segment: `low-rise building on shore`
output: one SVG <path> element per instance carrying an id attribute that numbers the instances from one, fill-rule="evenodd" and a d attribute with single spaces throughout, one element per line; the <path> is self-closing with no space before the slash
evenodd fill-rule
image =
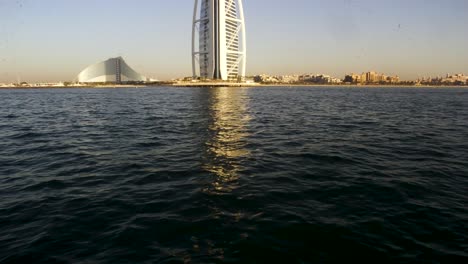
<path id="1" fill-rule="evenodd" d="M 341 84 L 342 82 L 342 80 L 338 78 L 333 77 L 329 75 L 323 74 L 308 74 L 306 75 L 302 75 L 299 77 L 299 81 L 302 83 L 324 84 Z"/>
<path id="2" fill-rule="evenodd" d="M 389 76 L 372 71 L 360 74 L 350 73 L 352 74 L 347 74 L 344 79 L 344 82 L 350 84 L 399 84 L 400 80 L 399 76 Z"/>
<path id="3" fill-rule="evenodd" d="M 271 84 L 341 84 L 343 80 L 324 74 L 314 74 L 292 75 L 271 75 L 264 74 L 260 75 L 256 75 L 253 80 L 258 83 Z"/>
<path id="4" fill-rule="evenodd" d="M 462 74 L 456 74 L 454 75 L 448 74 L 444 77 L 427 77 L 419 78 L 416 82 L 416 84 L 421 85 L 434 85 L 438 86 L 442 85 L 455 86 L 463 86 L 468 85 L 468 75 Z"/>

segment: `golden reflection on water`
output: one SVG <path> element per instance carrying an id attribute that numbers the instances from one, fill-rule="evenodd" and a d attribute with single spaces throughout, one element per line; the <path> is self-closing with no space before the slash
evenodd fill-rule
<path id="1" fill-rule="evenodd" d="M 229 88 L 215 88 L 210 90 L 210 99 L 209 114 L 210 118 L 208 127 L 210 135 L 206 143 L 206 157 L 203 169 L 216 175 L 218 179 L 212 184 L 215 190 L 221 192 L 230 191 L 236 187 L 232 183 L 236 181 L 239 177 L 239 172 L 242 168 L 242 160 L 250 156 L 250 152 L 245 147 L 246 143 L 245 140 L 248 135 L 247 126 L 250 119 L 248 112 L 248 100 L 247 89 Z"/>

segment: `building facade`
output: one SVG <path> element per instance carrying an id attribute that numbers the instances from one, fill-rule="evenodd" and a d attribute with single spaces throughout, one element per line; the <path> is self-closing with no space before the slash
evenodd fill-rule
<path id="1" fill-rule="evenodd" d="M 129 66 L 128 66 L 121 56 L 116 58 L 112 58 L 107 60 L 90 66 L 85 69 L 79 74 L 77 78 L 77 82 L 82 83 L 116 83 L 139 82 L 146 82 L 150 80 L 144 76 L 138 73 Z"/>
<path id="2" fill-rule="evenodd" d="M 364 84 L 375 84 L 379 83 L 383 84 L 385 83 L 392 84 L 396 84 L 400 82 L 400 78 L 397 76 L 389 76 L 371 71 L 371 72 L 364 73 L 360 74 L 355 74 L 353 73 L 345 75 L 344 81 L 345 83 Z"/>
<path id="3" fill-rule="evenodd" d="M 195 0 L 195 5 L 193 19 L 192 42 L 192 55 L 193 77 L 197 78 L 219 80 L 241 80 L 245 77 L 246 65 L 246 38 L 245 21 L 242 0 Z"/>

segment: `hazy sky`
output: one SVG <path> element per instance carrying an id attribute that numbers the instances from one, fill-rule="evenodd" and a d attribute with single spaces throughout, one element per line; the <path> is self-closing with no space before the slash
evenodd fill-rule
<path id="1" fill-rule="evenodd" d="M 390 74 L 398 74 L 404 79 L 414 79 L 420 76 L 435 76 L 447 73 L 468 73 L 468 1 L 463 0 L 277 0 L 244 0 L 247 27 L 248 49 L 248 74 L 266 73 L 277 74 L 327 73 L 341 78 L 346 73 L 373 70 Z M 129 65 L 144 75 L 164 80 L 191 74 L 191 26 L 194 0 L 0 0 L 0 82 L 25 81 L 47 81 L 72 80 L 85 66 L 116 56 L 123 56 Z"/>

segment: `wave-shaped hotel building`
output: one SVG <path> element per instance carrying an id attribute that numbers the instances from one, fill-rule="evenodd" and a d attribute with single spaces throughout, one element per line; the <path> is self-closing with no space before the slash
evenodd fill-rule
<path id="1" fill-rule="evenodd" d="M 111 58 L 105 61 L 97 63 L 86 68 L 78 75 L 77 80 L 80 83 L 118 83 L 139 82 L 143 82 L 154 81 L 140 74 L 134 70 L 124 61 L 122 57 L 115 58 Z"/>
<path id="2" fill-rule="evenodd" d="M 245 21 L 242 0 L 195 0 L 195 4 L 193 20 L 192 45 L 192 56 L 193 74 L 194 78 L 222 80 L 241 80 L 245 77 L 246 65 L 246 38 Z"/>

